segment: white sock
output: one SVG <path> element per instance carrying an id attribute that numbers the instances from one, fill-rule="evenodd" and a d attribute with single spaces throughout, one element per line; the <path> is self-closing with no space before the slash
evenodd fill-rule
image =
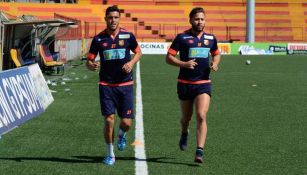
<path id="1" fill-rule="evenodd" d="M 108 144 L 107 142 L 107 156 L 114 157 L 115 157 L 115 155 L 113 149 L 113 144 L 111 143 Z"/>
<path id="2" fill-rule="evenodd" d="M 126 134 L 126 132 L 122 131 L 119 127 L 118 132 L 118 136 L 125 136 Z"/>

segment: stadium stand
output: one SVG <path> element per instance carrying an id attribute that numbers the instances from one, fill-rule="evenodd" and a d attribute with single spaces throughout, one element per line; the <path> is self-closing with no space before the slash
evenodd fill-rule
<path id="1" fill-rule="evenodd" d="M 53 18 L 55 13 L 74 19 L 79 20 L 84 24 L 82 37 L 89 38 L 98 33 L 105 27 L 103 18 L 106 6 L 117 4 L 121 8 L 122 14 L 122 26 L 129 31 L 133 32 L 140 41 L 169 41 L 173 39 L 175 35 L 189 28 L 188 14 L 191 8 L 195 6 L 201 6 L 205 8 L 207 12 L 206 30 L 211 33 L 215 34 L 219 40 L 230 41 L 245 41 L 246 15 L 246 0 L 222 0 L 218 1 L 212 0 L 201 1 L 191 0 L 101 0 L 81 0 L 76 4 L 66 4 L 65 7 L 60 4 L 47 4 L 43 6 L 36 3 L 0 3 L 0 9 L 13 15 L 29 14 L 37 16 L 42 19 Z M 285 0 L 257 0 L 255 9 L 256 13 L 255 18 L 255 38 L 257 42 L 272 41 L 276 42 L 281 41 L 306 41 L 307 3 L 302 0 L 294 0 L 290 2 Z"/>
<path id="2" fill-rule="evenodd" d="M 65 4 L 65 6 L 62 5 L 64 4 L 57 4 L 50 3 L 42 5 L 39 3 L 0 3 L 0 10 L 10 13 L 11 15 L 20 16 L 24 15 L 24 14 L 37 16 L 36 17 L 39 19 L 53 19 L 55 13 L 58 13 L 59 15 L 66 16 L 73 19 L 77 19 L 83 21 L 90 21 L 99 22 L 103 20 L 103 14 L 101 14 L 101 10 L 100 6 L 94 5 L 89 5 L 85 6 L 82 4 Z"/>
<path id="3" fill-rule="evenodd" d="M 140 38 L 162 38 L 168 41 L 178 33 L 190 27 L 187 19 L 188 13 L 192 6 L 204 6 L 207 10 L 207 31 L 216 35 L 221 40 L 236 40 L 245 41 L 245 20 L 246 6 L 246 1 L 242 0 L 222 0 L 218 2 L 214 1 L 203 1 L 169 0 L 153 0 L 154 5 L 150 5 L 153 3 L 145 4 L 149 1 L 129 1 L 113 0 L 107 2 L 110 4 L 119 4 L 125 14 L 123 20 L 125 23 L 134 22 L 137 29 L 137 36 Z M 284 1 L 257 1 L 256 5 L 255 28 L 256 41 L 304 41 L 306 38 L 305 29 L 304 31 L 305 25 L 300 25 L 305 23 L 304 19 L 302 19 L 304 3 L 300 0 L 290 2 Z"/>

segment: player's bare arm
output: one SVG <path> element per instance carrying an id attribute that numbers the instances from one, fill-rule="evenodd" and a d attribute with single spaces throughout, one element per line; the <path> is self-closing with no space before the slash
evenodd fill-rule
<path id="1" fill-rule="evenodd" d="M 130 73 L 132 71 L 133 67 L 135 64 L 135 63 L 139 61 L 142 55 L 142 53 L 140 52 L 136 52 L 134 56 L 130 61 L 125 64 L 124 65 L 122 69 L 125 73 Z"/>
<path id="2" fill-rule="evenodd" d="M 211 68 L 213 71 L 217 71 L 218 70 L 218 66 L 220 62 L 221 56 L 220 55 L 216 55 L 214 56 L 213 56 L 211 64 Z"/>
<path id="3" fill-rule="evenodd" d="M 178 59 L 173 55 L 169 53 L 168 53 L 166 57 L 166 62 L 169 64 L 174 66 L 186 68 L 190 69 L 194 69 L 196 65 L 197 66 L 198 65 L 196 61 L 195 60 L 195 59 L 190 60 L 185 62 L 186 61 L 182 61 Z"/>

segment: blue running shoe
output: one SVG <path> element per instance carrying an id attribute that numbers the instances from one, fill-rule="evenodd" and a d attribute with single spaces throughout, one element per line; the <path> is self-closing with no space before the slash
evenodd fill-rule
<path id="1" fill-rule="evenodd" d="M 126 145 L 126 134 L 125 134 L 121 136 L 118 136 L 118 139 L 117 144 L 118 150 L 123 151 L 125 149 Z"/>
<path id="2" fill-rule="evenodd" d="M 115 161 L 115 157 L 107 156 L 106 156 L 104 160 L 103 159 L 103 163 L 106 165 L 110 165 L 108 166 L 114 165 Z"/>
<path id="3" fill-rule="evenodd" d="M 196 149 L 195 157 L 194 162 L 199 163 L 203 163 L 203 150 L 201 149 Z"/>
<path id="4" fill-rule="evenodd" d="M 182 150 L 183 151 L 187 149 L 188 135 L 188 133 L 182 133 L 180 139 L 179 144 L 180 150 Z"/>

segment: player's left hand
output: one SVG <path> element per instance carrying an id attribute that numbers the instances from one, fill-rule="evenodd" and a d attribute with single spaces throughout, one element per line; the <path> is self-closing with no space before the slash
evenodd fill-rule
<path id="1" fill-rule="evenodd" d="M 212 62 L 211 63 L 211 68 L 213 71 L 217 71 L 218 69 L 218 65 L 216 63 Z"/>
<path id="2" fill-rule="evenodd" d="M 133 68 L 133 64 L 130 62 L 129 62 L 125 64 L 124 65 L 122 68 L 122 70 L 126 73 L 130 73 L 131 72 Z"/>

